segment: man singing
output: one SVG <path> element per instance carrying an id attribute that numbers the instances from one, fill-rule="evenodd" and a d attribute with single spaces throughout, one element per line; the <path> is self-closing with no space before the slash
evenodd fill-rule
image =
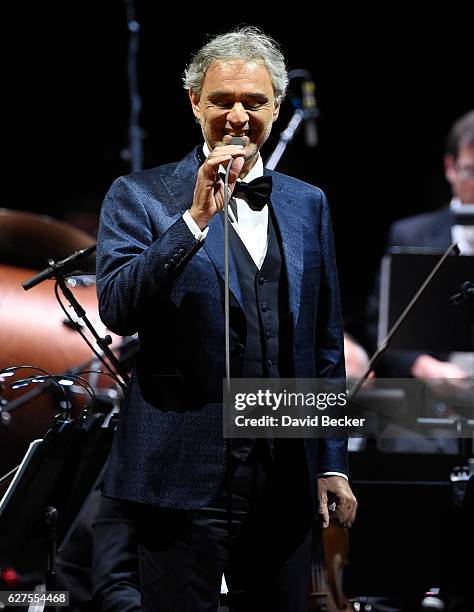
<path id="1" fill-rule="evenodd" d="M 274 440 L 224 440 L 222 417 L 222 384 L 225 374 L 224 289 L 223 172 L 232 158 L 229 185 L 232 196 L 230 210 L 230 344 L 232 376 L 248 378 L 340 378 L 344 376 L 343 336 L 331 225 L 326 197 L 319 189 L 290 177 L 264 170 L 260 152 L 277 118 L 288 80 L 284 59 L 275 42 L 255 27 L 244 27 L 216 37 L 198 51 L 187 68 L 184 81 L 194 115 L 201 126 L 204 142 L 181 161 L 117 179 L 107 194 L 101 214 L 97 276 L 101 317 L 113 332 L 124 335 L 139 333 L 140 351 L 115 438 L 106 481 L 105 495 L 122 500 L 136 523 L 140 552 L 140 572 L 143 610 L 200 612 L 217 610 L 223 572 L 240 610 L 306 611 L 313 517 L 319 514 L 323 528 L 329 524 L 329 516 L 340 525 L 351 526 L 357 505 L 347 479 L 347 451 L 345 438 Z M 242 144 L 230 144 L 232 137 L 240 137 Z"/>

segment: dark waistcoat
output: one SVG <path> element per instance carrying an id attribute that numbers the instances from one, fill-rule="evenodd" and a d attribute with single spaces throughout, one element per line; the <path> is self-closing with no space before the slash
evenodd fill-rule
<path id="1" fill-rule="evenodd" d="M 290 331 L 288 307 L 287 285 L 280 242 L 271 214 L 269 214 L 268 231 L 268 244 L 266 256 L 260 270 L 258 268 L 235 230 L 231 227 L 229 234 L 230 245 L 239 281 L 247 329 L 245 347 L 242 366 L 242 378 L 275 378 L 292 376 Z M 231 444 L 232 456 L 243 461 L 253 447 L 255 440 L 245 439 L 234 439 Z M 273 444 L 269 441 L 271 449 Z"/>
<path id="2" fill-rule="evenodd" d="M 245 246 L 232 226 L 229 233 L 230 245 L 239 281 L 247 329 L 242 371 L 242 378 L 265 378 L 292 377 L 292 367 L 290 330 L 288 308 L 287 284 L 279 237 L 271 214 L 269 214 L 268 233 L 268 244 L 266 256 L 260 270 L 256 266 Z"/>

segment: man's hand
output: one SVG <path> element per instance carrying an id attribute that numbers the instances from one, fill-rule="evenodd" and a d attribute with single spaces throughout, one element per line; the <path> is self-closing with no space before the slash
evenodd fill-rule
<path id="1" fill-rule="evenodd" d="M 419 355 L 413 363 L 411 370 L 412 375 L 417 378 L 429 378 L 462 379 L 467 377 L 467 373 L 465 372 L 455 364 L 438 360 L 429 355 L 423 354 L 425 355 Z"/>
<path id="2" fill-rule="evenodd" d="M 319 505 L 318 512 L 321 518 L 323 528 L 328 527 L 330 522 L 343 527 L 351 527 L 355 519 L 357 507 L 357 501 L 353 493 L 347 480 L 339 475 L 318 478 L 318 495 Z"/>
<path id="3" fill-rule="evenodd" d="M 418 355 L 411 368 L 411 373 L 415 378 L 422 379 L 434 390 L 440 393 L 447 393 L 461 391 L 465 391 L 469 389 L 469 383 L 465 380 L 468 375 L 465 371 L 455 364 L 438 360 L 427 354 Z"/>
<path id="4" fill-rule="evenodd" d="M 232 193 L 237 179 L 243 167 L 245 154 L 244 147 L 240 145 L 228 145 L 215 147 L 200 168 L 198 172 L 190 214 L 201 230 L 207 226 L 211 218 L 224 207 L 224 183 L 218 174 L 218 169 L 221 164 L 227 166 L 228 162 L 234 157 L 234 161 L 229 176 L 228 186 Z M 230 142 L 230 136 L 224 136 L 224 144 L 227 138 Z"/>

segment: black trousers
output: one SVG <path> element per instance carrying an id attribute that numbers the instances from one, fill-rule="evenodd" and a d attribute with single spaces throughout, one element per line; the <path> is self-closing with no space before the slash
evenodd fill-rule
<path id="1" fill-rule="evenodd" d="M 93 612 L 141 612 L 141 603 L 138 554 L 138 547 L 135 534 L 135 521 L 128 510 L 128 506 L 122 502 L 105 497 L 101 497 L 99 507 L 93 523 L 93 549 L 91 575 L 91 580 L 93 596 Z"/>
<path id="2" fill-rule="evenodd" d="M 58 589 L 70 591 L 69 611 L 74 612 L 141 612 L 141 601 L 139 576 L 138 547 L 135 535 L 135 523 L 128 504 L 102 496 L 100 489 L 96 489 L 91 495 L 71 537 L 57 557 L 57 567 Z"/>
<path id="3" fill-rule="evenodd" d="M 302 612 L 308 610 L 308 590 L 313 518 L 313 510 L 302 440 L 280 440 L 275 444 L 272 454 L 264 441 L 259 441 L 245 462 L 234 462 L 230 471 L 231 475 L 212 504 L 196 511 L 164 510 L 141 505 L 137 509 L 137 535 L 139 546 L 142 612 L 216 612 L 219 605 L 221 580 L 223 572 L 231 594 L 231 611 Z M 232 521 L 229 527 L 229 505 Z"/>

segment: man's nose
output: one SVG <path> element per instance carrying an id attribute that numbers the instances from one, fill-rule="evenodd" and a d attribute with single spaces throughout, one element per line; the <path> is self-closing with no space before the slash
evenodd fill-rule
<path id="1" fill-rule="evenodd" d="M 230 123 L 239 125 L 244 124 L 248 122 L 249 118 L 248 114 L 242 104 L 238 102 L 233 105 L 228 114 L 227 119 Z"/>

